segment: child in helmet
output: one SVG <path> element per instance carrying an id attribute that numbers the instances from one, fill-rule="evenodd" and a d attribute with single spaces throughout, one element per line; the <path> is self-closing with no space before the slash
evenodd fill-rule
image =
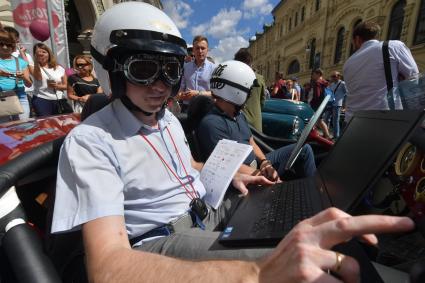
<path id="1" fill-rule="evenodd" d="M 90 282 L 174 282 L 196 281 L 216 282 L 222 279 L 241 282 L 308 281 L 333 278 L 323 270 L 332 269 L 343 279 L 357 278 L 358 273 L 348 274 L 356 264 L 352 258 L 338 254 L 335 264 L 335 253 L 326 249 L 359 233 L 372 233 L 381 229 L 390 230 L 390 224 L 403 231 L 413 226 L 409 220 L 396 218 L 353 218 L 338 210 L 329 210 L 298 225 L 295 231 L 285 239 L 272 255 L 261 260 L 253 261 L 270 252 L 271 248 L 226 249 L 215 242 L 237 199 L 229 197 L 218 210 L 209 209 L 201 200 L 206 191 L 199 179 L 199 170 L 202 165 L 191 161 L 191 155 L 179 121 L 163 106 L 167 98 L 178 91 L 182 65 L 186 51 L 186 45 L 175 25 L 165 13 L 144 2 L 125 2 L 114 6 L 101 16 L 94 29 L 92 41 L 92 53 L 95 69 L 103 88 L 107 94 L 112 93 L 112 102 L 86 119 L 67 136 L 62 146 L 58 169 L 56 194 L 52 230 L 55 233 L 81 229 L 86 253 L 86 264 Z M 239 174 L 234 177 L 233 186 L 243 189 L 248 182 L 269 184 L 266 178 Z M 214 259 L 218 260 L 195 262 L 181 259 Z M 365 238 L 373 242 L 375 238 L 369 235 Z M 322 235 L 326 235 L 329 241 L 323 242 Z M 223 261 L 219 259 L 233 259 L 233 261 Z M 343 220 L 344 225 L 336 225 Z"/>

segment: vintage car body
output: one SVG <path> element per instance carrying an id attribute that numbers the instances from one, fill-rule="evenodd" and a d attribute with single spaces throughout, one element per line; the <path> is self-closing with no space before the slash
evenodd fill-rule
<path id="1" fill-rule="evenodd" d="M 306 103 L 282 99 L 267 99 L 262 110 L 263 128 L 263 133 L 269 136 L 288 139 L 292 139 L 296 140 L 299 135 L 314 113 L 313 109 Z"/>
<path id="2" fill-rule="evenodd" d="M 47 216 L 52 210 L 52 193 L 55 187 L 56 171 L 59 149 L 66 134 L 73 128 L 81 122 L 78 114 L 64 115 L 6 123 L 0 125 L 0 282 L 62 282 L 54 259 L 46 254 L 46 242 L 49 237 Z"/>
<path id="3" fill-rule="evenodd" d="M 5 163 L 28 151 L 32 150 L 40 145 L 64 136 L 73 128 L 80 123 L 80 115 L 75 113 L 71 114 L 35 119 L 29 119 L 25 121 L 17 121 L 1 124 L 0 125 L 0 165 Z"/>

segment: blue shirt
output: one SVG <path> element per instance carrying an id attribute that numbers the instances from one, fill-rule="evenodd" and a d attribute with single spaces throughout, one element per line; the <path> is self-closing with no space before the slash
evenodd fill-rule
<path id="1" fill-rule="evenodd" d="M 10 73 L 15 74 L 17 70 L 16 68 L 16 64 L 15 57 L 10 58 L 12 59 L 0 59 L 0 69 L 1 69 Z M 16 86 L 16 82 L 15 77 L 6 77 L 0 76 L 0 86 L 2 91 L 13 90 L 14 90 Z M 22 71 L 27 68 L 28 64 L 28 63 L 21 58 L 18 58 L 19 66 L 19 70 Z M 22 79 L 19 79 L 17 84 L 19 92 L 25 94 L 24 89 L 24 83 Z"/>
<path id="2" fill-rule="evenodd" d="M 347 92 L 346 85 L 344 81 L 340 80 L 336 81 L 338 82 L 332 83 L 331 82 L 330 88 L 334 93 L 335 101 L 333 102 L 333 106 L 342 106 L 343 104 L 344 97 L 346 96 Z"/>
<path id="3" fill-rule="evenodd" d="M 249 141 L 252 136 L 252 134 L 247 121 L 243 113 L 241 112 L 234 118 L 232 118 L 215 106 L 208 114 L 206 114 L 200 123 L 197 130 L 197 136 L 202 153 L 207 155 L 203 156 L 206 158 L 211 154 L 218 142 L 222 139 L 226 139 L 236 141 L 243 144 L 250 144 Z M 255 159 L 255 155 L 253 151 L 251 152 L 243 164 L 250 165 Z"/>
<path id="4" fill-rule="evenodd" d="M 181 184 L 165 166 L 153 149 L 139 133 L 143 133 L 159 152 L 166 162 L 190 189 L 190 181 L 202 198 L 205 194 L 205 190 L 199 178 L 199 172 L 191 167 L 191 154 L 182 128 L 177 118 L 167 110 L 159 122 L 159 130 L 144 124 L 125 108 L 120 100 L 115 100 L 104 108 L 90 116 L 81 124 L 72 130 L 63 143 L 60 154 L 57 178 L 56 196 L 52 226 L 52 232 L 58 232 L 79 229 L 81 224 L 105 216 L 120 215 L 124 216 L 127 232 L 130 239 L 170 222 L 188 211 L 190 200 Z M 174 140 L 189 176 L 187 176 L 180 162 L 172 141 Z M 167 129 L 171 132 L 171 139 Z"/>
<path id="5" fill-rule="evenodd" d="M 215 65 L 206 59 L 203 64 L 199 67 L 195 64 L 195 60 L 193 60 L 184 64 L 184 71 L 182 80 L 180 88 L 181 91 L 191 90 L 208 91 L 210 90 L 210 79 L 213 71 L 215 67 Z"/>

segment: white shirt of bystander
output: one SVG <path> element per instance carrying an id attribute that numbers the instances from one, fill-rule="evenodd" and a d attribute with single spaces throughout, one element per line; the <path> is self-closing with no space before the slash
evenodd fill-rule
<path id="1" fill-rule="evenodd" d="M 348 92 L 346 103 L 346 120 L 350 120 L 354 112 L 358 110 L 379 109 L 383 110 L 388 109 L 387 94 L 387 87 L 382 52 L 382 44 L 384 43 L 377 40 L 370 40 L 363 43 L 361 47 L 348 59 L 344 65 L 343 72 Z M 396 40 L 391 40 L 389 43 L 390 62 L 393 82 L 394 87 L 398 86 L 398 76 L 400 75 L 407 78 L 419 72 L 416 64 L 410 51 L 403 42 Z M 396 96 L 395 102 L 396 109 L 402 109 L 400 97 Z"/>

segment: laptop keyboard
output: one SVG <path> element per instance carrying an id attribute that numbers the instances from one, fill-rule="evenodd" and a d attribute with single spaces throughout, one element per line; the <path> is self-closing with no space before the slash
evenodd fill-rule
<path id="1" fill-rule="evenodd" d="M 304 182 L 291 181 L 275 187 L 271 193 L 273 196 L 264 205 L 261 215 L 253 226 L 250 234 L 270 234 L 276 232 L 285 232 L 284 235 L 288 232 L 300 221 L 313 215 L 313 209 L 311 203 L 310 194 L 306 193 L 307 189 L 306 183 Z"/>

